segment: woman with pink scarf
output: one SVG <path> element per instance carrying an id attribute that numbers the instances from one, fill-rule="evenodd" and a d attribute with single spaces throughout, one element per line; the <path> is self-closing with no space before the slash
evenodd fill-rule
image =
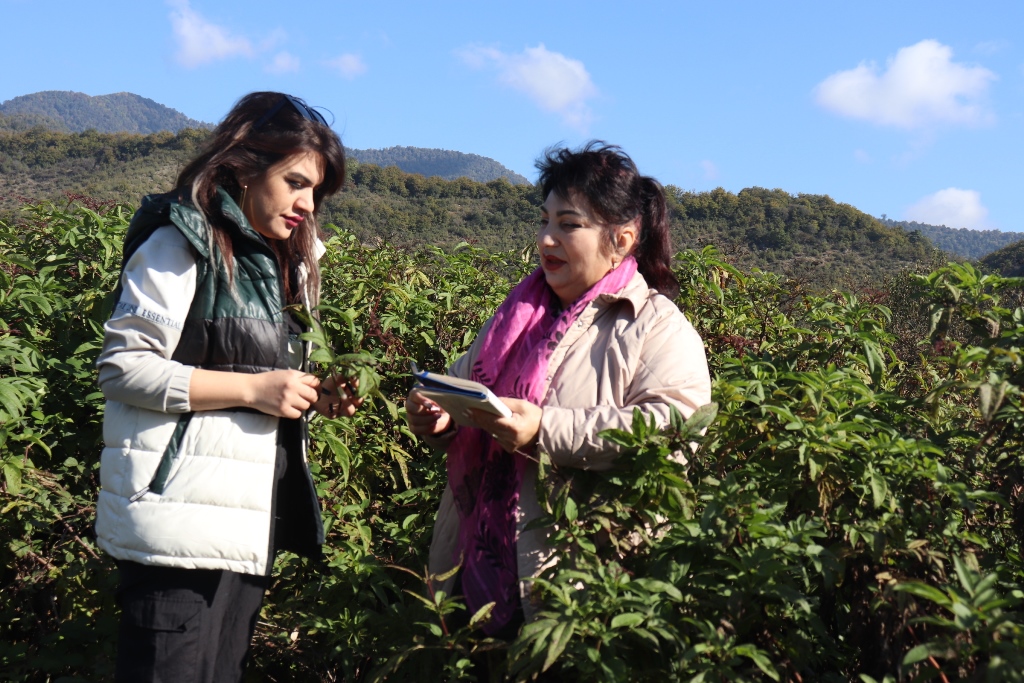
<path id="1" fill-rule="evenodd" d="M 473 410 L 470 418 L 479 428 L 459 426 L 448 413 L 414 389 L 405 400 L 410 431 L 447 452 L 448 484 L 437 515 L 430 553 L 430 574 L 442 575 L 459 566 L 458 572 L 437 588 L 464 598 L 470 615 L 488 603 L 496 603 L 484 628 L 489 635 L 512 638 L 531 611 L 528 582 L 555 559 L 546 543 L 546 529 L 524 529 L 542 511 L 536 496 L 537 452 L 546 453 L 556 467 L 608 469 L 621 450 L 597 435 L 608 428 L 630 429 L 634 407 L 667 424 L 672 405 L 687 416 L 710 400 L 710 380 L 702 340 L 673 302 L 679 284 L 672 271 L 668 216 L 664 192 L 655 179 L 641 176 L 632 160 L 616 147 L 593 142 L 579 150 L 551 149 L 538 163 L 543 201 L 537 239 L 540 267 L 516 286 L 482 329 L 468 352 L 451 366 L 449 375 L 482 382 L 512 410 L 511 418 Z"/>

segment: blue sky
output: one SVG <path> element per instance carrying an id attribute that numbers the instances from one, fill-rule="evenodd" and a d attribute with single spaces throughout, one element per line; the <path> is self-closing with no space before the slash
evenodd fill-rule
<path id="1" fill-rule="evenodd" d="M 402 145 L 443 148 L 489 156 L 533 180 L 533 161 L 546 147 L 598 138 L 623 146 L 644 173 L 687 190 L 757 186 L 828 195 L 874 215 L 978 229 L 1024 230 L 1024 203 L 1020 200 L 1024 159 L 1024 2 L 874 1 L 836 2 L 557 2 L 270 2 L 266 0 L 68 1 L 0 0 L 5 39 L 0 58 L 0 101 L 42 90 L 72 90 L 97 95 L 129 90 L 205 121 L 218 121 L 241 94 L 258 89 L 286 90 L 330 111 L 346 145 L 359 149 Z"/>

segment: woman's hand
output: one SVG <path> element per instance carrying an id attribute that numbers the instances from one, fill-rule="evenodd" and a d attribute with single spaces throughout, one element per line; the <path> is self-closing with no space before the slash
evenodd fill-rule
<path id="1" fill-rule="evenodd" d="M 436 403 L 427 398 L 414 389 L 409 392 L 405 402 L 406 418 L 411 432 L 417 436 L 433 436 L 446 432 L 453 424 L 451 416 Z"/>
<path id="2" fill-rule="evenodd" d="M 505 397 L 500 398 L 514 413 L 511 417 L 506 418 L 481 410 L 473 410 L 469 411 L 474 422 L 482 429 L 490 433 L 497 442 L 509 453 L 531 448 L 536 444 L 540 428 L 542 408 L 524 400 Z"/>
<path id="3" fill-rule="evenodd" d="M 326 417 L 333 419 L 341 416 L 350 417 L 354 414 L 356 410 L 364 401 L 364 397 L 356 397 L 355 390 L 357 383 L 356 379 L 344 380 L 337 376 L 330 376 L 320 386 L 320 396 L 312 406 L 315 410 Z"/>
<path id="4" fill-rule="evenodd" d="M 275 370 L 250 375 L 254 382 L 252 400 L 252 407 L 266 414 L 293 419 L 298 418 L 319 398 L 319 379 L 313 375 L 295 370 Z"/>
<path id="5" fill-rule="evenodd" d="M 300 417 L 319 396 L 318 388 L 321 383 L 315 376 L 295 370 L 276 370 L 252 374 L 208 370 L 197 368 L 192 372 L 189 390 L 190 409 L 194 411 L 215 410 L 238 407 L 249 407 L 270 415 L 294 419 Z"/>

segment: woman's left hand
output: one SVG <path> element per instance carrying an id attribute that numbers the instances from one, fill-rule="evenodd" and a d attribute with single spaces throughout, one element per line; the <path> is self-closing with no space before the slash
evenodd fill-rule
<path id="1" fill-rule="evenodd" d="M 474 422 L 482 429 L 490 433 L 503 448 L 510 453 L 520 450 L 532 448 L 536 444 L 540 428 L 542 408 L 524 400 L 505 397 L 500 398 L 512 411 L 513 416 L 506 418 L 485 411 L 477 410 L 469 411 Z"/>
<path id="2" fill-rule="evenodd" d="M 330 376 L 320 384 L 320 396 L 312 407 L 321 414 L 332 419 L 344 416 L 349 417 L 353 415 L 358 407 L 362 404 L 364 399 L 355 395 L 354 380 L 345 380 L 338 376 Z"/>

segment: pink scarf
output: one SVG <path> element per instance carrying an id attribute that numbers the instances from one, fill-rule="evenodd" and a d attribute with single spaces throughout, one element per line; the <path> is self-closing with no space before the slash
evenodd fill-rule
<path id="1" fill-rule="evenodd" d="M 509 622 L 520 605 L 516 545 L 516 512 L 522 475 L 526 462 L 522 455 L 508 453 L 484 430 L 462 427 L 448 448 L 447 469 L 460 520 L 460 534 L 454 560 L 462 558 L 461 581 L 462 591 L 471 614 L 490 602 L 496 603 L 484 631 L 493 635 Z M 472 369 L 471 379 L 487 385 L 497 396 L 519 398 L 541 406 L 548 387 L 547 371 L 551 355 L 566 332 L 589 303 L 602 294 L 618 292 L 626 286 L 637 270 L 636 260 L 630 255 L 564 311 L 560 311 L 555 294 L 548 286 L 542 269 L 537 269 L 512 290 L 496 312 Z"/>

